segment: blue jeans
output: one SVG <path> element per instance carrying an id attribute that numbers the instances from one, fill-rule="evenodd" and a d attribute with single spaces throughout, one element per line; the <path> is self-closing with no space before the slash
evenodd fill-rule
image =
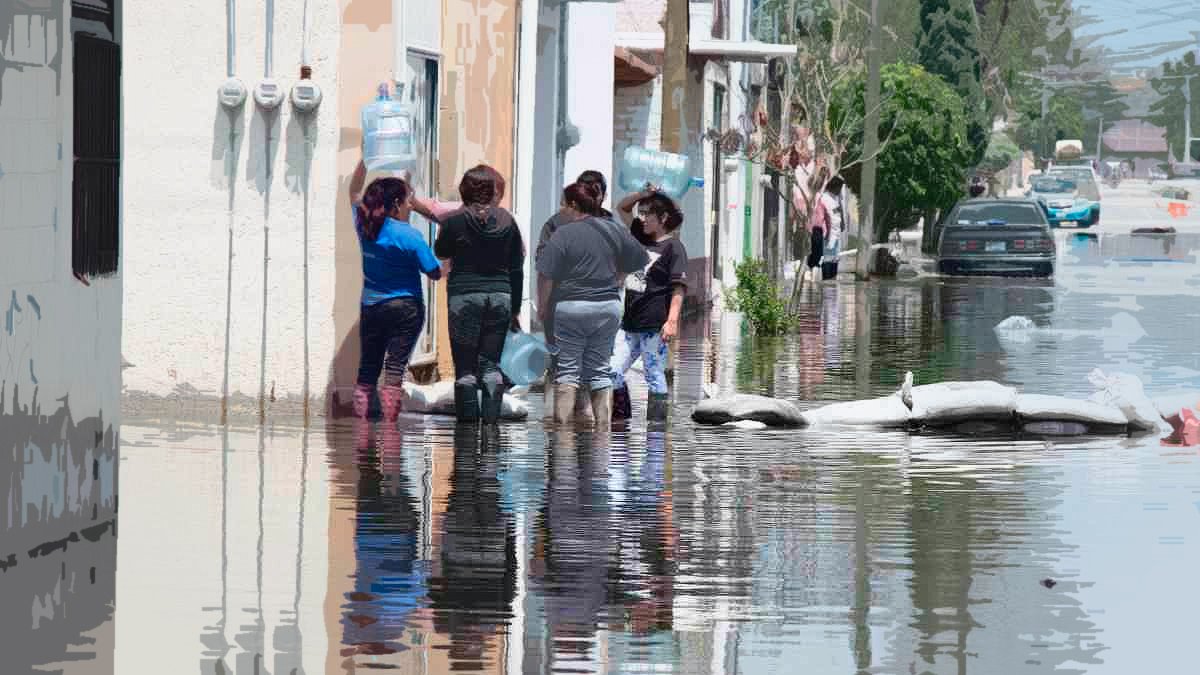
<path id="1" fill-rule="evenodd" d="M 644 375 L 650 394 L 667 394 L 668 390 L 665 372 L 668 355 L 668 346 L 661 336 L 661 332 L 625 332 L 624 339 L 617 341 L 612 361 L 614 387 L 619 389 L 625 385 L 624 375 L 638 358 L 642 358 Z"/>
<path id="2" fill-rule="evenodd" d="M 609 388 L 613 383 L 610 365 L 615 337 L 620 325 L 623 307 L 619 300 L 605 301 L 564 301 L 556 304 L 554 321 L 555 343 L 558 348 L 556 384 L 586 386 L 591 392 Z"/>

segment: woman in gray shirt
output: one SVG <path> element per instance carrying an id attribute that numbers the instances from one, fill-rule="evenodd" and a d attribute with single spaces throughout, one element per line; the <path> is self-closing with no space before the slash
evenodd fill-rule
<path id="1" fill-rule="evenodd" d="M 612 373 L 609 364 L 622 314 L 619 286 L 624 276 L 645 267 L 649 255 L 627 228 L 598 215 L 601 197 L 597 186 L 577 182 L 567 187 L 563 194 L 563 207 L 571 218 L 550 238 L 537 261 L 540 319 L 545 323 L 549 306 L 553 305 L 555 342 L 558 348 L 554 398 L 555 422 L 561 424 L 571 422 L 576 392 L 583 386 L 589 393 L 597 426 L 611 424 Z"/>

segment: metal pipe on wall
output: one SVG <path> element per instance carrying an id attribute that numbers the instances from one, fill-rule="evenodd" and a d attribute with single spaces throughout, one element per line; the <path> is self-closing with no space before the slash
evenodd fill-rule
<path id="1" fill-rule="evenodd" d="M 274 0 L 266 0 L 266 9 L 265 14 L 266 18 L 265 47 L 265 78 L 271 79 L 273 72 L 273 37 L 274 15 Z"/>
<path id="2" fill-rule="evenodd" d="M 236 0 L 226 0 L 227 8 L 227 76 L 231 78 L 235 76 L 236 27 Z"/>

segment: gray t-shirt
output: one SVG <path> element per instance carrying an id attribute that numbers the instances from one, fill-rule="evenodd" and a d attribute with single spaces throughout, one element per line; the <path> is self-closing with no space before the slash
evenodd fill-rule
<path id="1" fill-rule="evenodd" d="M 649 261 L 647 251 L 633 236 L 629 229 L 606 218 L 588 217 L 560 225 L 547 243 L 536 263 L 537 271 L 555 283 L 552 302 L 620 300 L 619 285 L 620 277 L 644 268 Z"/>

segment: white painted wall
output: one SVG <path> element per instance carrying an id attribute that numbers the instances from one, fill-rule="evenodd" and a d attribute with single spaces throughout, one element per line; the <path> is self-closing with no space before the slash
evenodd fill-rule
<path id="1" fill-rule="evenodd" d="M 336 344 L 331 317 L 334 292 L 334 209 L 338 206 L 335 155 L 339 141 L 336 64 L 340 19 L 336 0 L 274 3 L 274 76 L 288 91 L 299 77 L 303 6 L 307 4 L 312 30 L 310 48 L 313 79 L 323 90 L 325 103 L 312 121 L 295 114 L 287 102 L 273 114 L 263 115 L 249 99 L 240 115 L 230 116 L 217 105 L 216 89 L 226 76 L 226 2 L 128 0 L 125 15 L 127 53 L 124 72 L 127 85 L 125 98 L 126 170 L 125 268 L 129 273 L 125 296 L 126 330 L 122 349 L 133 366 L 125 371 L 125 391 L 167 396 L 178 389 L 189 397 L 221 397 L 227 379 L 228 394 L 281 399 L 299 397 L 305 386 L 307 355 L 311 397 L 321 396 Z M 236 7 L 236 72 L 250 90 L 264 76 L 265 0 L 240 0 Z M 305 212 L 308 203 L 307 246 Z"/>
<path id="2" fill-rule="evenodd" d="M 615 39 L 616 17 L 614 4 L 605 2 L 574 2 L 567 5 L 567 43 L 569 47 L 566 63 L 567 75 L 566 90 L 568 120 L 579 130 L 579 143 L 566 151 L 564 167 L 564 182 L 569 183 L 585 170 L 597 170 L 610 178 L 613 173 L 613 98 L 610 94 L 615 68 L 613 54 Z M 608 194 L 604 205 L 611 206 L 612 198 Z"/>
<path id="3" fill-rule="evenodd" d="M 93 280 L 87 287 L 72 275 L 72 187 L 73 128 L 72 63 L 68 1 L 27 4 L 8 4 L 0 14 L 0 375 L 4 404 L 0 414 L 0 441 L 6 440 L 4 415 L 16 406 L 30 406 L 35 390 L 43 414 L 49 415 L 60 408 L 59 398 L 67 397 L 74 420 L 103 414 L 105 424 L 118 425 L 119 413 L 122 274 Z M 14 387 L 19 388 L 19 398 L 14 401 Z"/>

